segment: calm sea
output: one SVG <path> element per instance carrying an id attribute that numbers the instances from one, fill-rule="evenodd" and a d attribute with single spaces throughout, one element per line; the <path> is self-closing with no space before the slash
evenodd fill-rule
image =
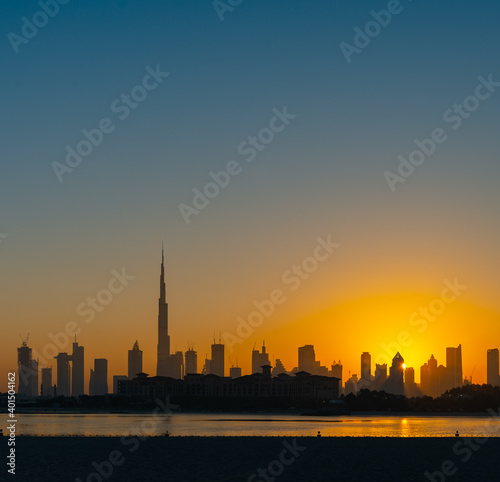
<path id="1" fill-rule="evenodd" d="M 17 425 L 18 435 L 73 435 L 98 436 L 163 435 L 167 431 L 174 436 L 314 436 L 320 431 L 322 436 L 351 437 L 375 436 L 382 437 L 430 437 L 453 436 L 458 429 L 461 436 L 500 436 L 500 422 L 488 416 L 412 416 L 385 415 L 319 417 L 294 415 L 200 414 L 174 414 L 167 416 L 154 416 L 150 414 L 17 414 Z"/>

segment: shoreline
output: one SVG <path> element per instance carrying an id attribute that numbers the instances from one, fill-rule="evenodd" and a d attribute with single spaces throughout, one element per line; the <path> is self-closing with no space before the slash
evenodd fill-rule
<path id="1" fill-rule="evenodd" d="M 301 410 L 299 411 L 195 411 L 173 411 L 169 415 L 242 415 L 263 416 L 282 415 L 299 416 L 322 417 L 351 417 L 362 416 L 412 417 L 488 417 L 489 415 L 485 412 L 417 412 L 359 411 L 352 411 L 349 413 L 308 413 Z M 17 409 L 15 412 L 21 415 L 43 415 L 47 414 L 54 415 L 78 415 L 82 414 L 87 415 L 151 415 L 152 410 L 139 410 L 135 411 L 131 410 L 122 411 L 94 410 L 35 410 Z M 7 414 L 7 410 L 0 410 L 0 414 Z"/>
<path id="2" fill-rule="evenodd" d="M 123 437 L 21 437 L 16 442 L 16 476 L 23 481 L 85 480 L 99 468 L 111 474 L 107 480 L 132 481 L 144 480 L 201 481 L 229 481 L 266 480 L 251 476 L 261 469 L 275 468 L 282 472 L 278 480 L 286 482 L 303 482 L 309 480 L 319 482 L 337 480 L 346 481 L 429 481 L 424 473 L 435 474 L 445 467 L 454 474 L 450 481 L 498 481 L 500 477 L 500 465 L 497 460 L 500 449 L 500 438 L 472 440 L 477 450 L 466 448 L 467 439 L 451 437 L 435 438 L 347 437 L 156 437 L 141 439 L 137 436 Z M 289 464 L 279 464 L 280 456 L 285 450 Z M 95 476 L 89 480 L 100 480 Z M 435 480 L 442 480 L 436 475 Z"/>

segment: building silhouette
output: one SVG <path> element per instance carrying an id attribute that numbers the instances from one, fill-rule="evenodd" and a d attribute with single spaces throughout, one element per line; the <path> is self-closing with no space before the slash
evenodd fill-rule
<path id="1" fill-rule="evenodd" d="M 182 379 L 184 376 L 184 355 L 182 351 L 178 351 L 169 357 L 169 377 L 177 379 Z"/>
<path id="2" fill-rule="evenodd" d="M 298 370 L 312 374 L 316 374 L 320 362 L 316 362 L 314 346 L 312 345 L 305 345 L 298 348 Z"/>
<path id="3" fill-rule="evenodd" d="M 92 395 L 104 395 L 108 394 L 108 363 L 107 359 L 94 359 L 94 368 L 93 373 L 91 372 L 91 377 L 93 379 Z"/>
<path id="4" fill-rule="evenodd" d="M 461 344 L 457 348 L 451 347 L 446 347 L 446 366 L 448 374 L 448 384 L 447 389 L 451 388 L 460 387 L 463 385 L 462 360 L 462 355 Z"/>
<path id="5" fill-rule="evenodd" d="M 95 378 L 94 373 L 94 369 L 91 368 L 90 370 L 89 385 L 89 396 L 93 396 L 95 395 L 94 390 L 94 384 Z"/>
<path id="6" fill-rule="evenodd" d="M 197 366 L 197 352 L 191 347 L 189 347 L 188 351 L 185 352 L 185 374 L 189 374 L 193 373 L 194 374 L 198 373 Z"/>
<path id="7" fill-rule="evenodd" d="M 263 342 L 262 353 L 255 349 L 252 350 L 252 373 L 262 373 L 261 367 L 265 365 L 270 365 L 269 355 L 266 352 L 265 342 Z"/>
<path id="8" fill-rule="evenodd" d="M 72 391 L 72 396 L 77 397 L 84 394 L 84 346 L 79 346 L 76 340 L 76 335 L 75 337 L 75 341 L 73 344 L 73 351 L 70 359 L 72 363 L 71 380 Z"/>
<path id="9" fill-rule="evenodd" d="M 171 372 L 170 367 L 170 338 L 168 334 L 168 305 L 166 301 L 165 268 L 164 270 L 164 252 L 162 247 L 162 258 L 160 278 L 160 294 L 159 301 L 158 324 L 157 364 L 157 376 L 170 376 Z"/>
<path id="10" fill-rule="evenodd" d="M 387 380 L 388 375 L 387 372 L 387 364 L 376 364 L 375 369 L 374 378 L 369 389 L 378 391 L 382 389 Z"/>
<path id="11" fill-rule="evenodd" d="M 399 351 L 395 356 L 392 361 L 392 365 L 389 371 L 389 376 L 383 387 L 383 391 L 397 395 L 404 395 L 404 360 Z"/>
<path id="12" fill-rule="evenodd" d="M 346 382 L 345 385 L 345 394 L 346 396 L 350 394 L 356 395 L 358 391 L 358 379 L 357 374 L 353 374 Z"/>
<path id="13" fill-rule="evenodd" d="M 211 360 L 210 369 L 210 373 L 222 377 L 224 377 L 225 366 L 224 361 L 224 345 L 220 343 L 220 339 L 218 343 L 213 343 L 211 347 L 212 356 Z"/>
<path id="14" fill-rule="evenodd" d="M 272 376 L 275 377 L 281 374 L 288 374 L 288 373 L 284 365 L 280 359 L 276 359 L 275 366 L 272 370 Z"/>
<path id="15" fill-rule="evenodd" d="M 17 349 L 18 355 L 18 372 L 19 376 L 18 385 L 18 394 L 21 395 L 32 396 L 32 373 L 33 375 L 32 366 L 32 349 L 28 347 L 27 342 L 29 340 L 23 340 L 22 346 Z"/>
<path id="16" fill-rule="evenodd" d="M 120 395 L 133 396 L 139 396 L 147 400 L 164 399 L 168 397 L 174 400 L 180 399 L 192 403 L 195 399 L 197 403 L 229 400 L 235 404 L 251 400 L 259 399 L 267 404 L 271 398 L 274 405 L 280 402 L 281 406 L 288 407 L 292 404 L 313 400 L 320 401 L 321 405 L 339 398 L 340 379 L 333 377 L 327 377 L 309 374 L 305 372 L 298 372 L 293 376 L 282 374 L 277 377 L 271 377 L 271 365 L 264 365 L 261 373 L 243 376 L 234 379 L 212 375 L 189 374 L 185 376 L 184 380 L 177 380 L 167 377 L 149 377 L 144 372 L 133 380 L 118 381 L 118 391 Z"/>
<path id="17" fill-rule="evenodd" d="M 57 361 L 57 396 L 70 396 L 70 363 L 71 357 L 68 353 L 64 352 L 54 357 Z"/>
<path id="18" fill-rule="evenodd" d="M 361 379 L 368 381 L 372 381 L 371 370 L 371 357 L 370 353 L 366 352 L 363 352 L 361 356 Z"/>
<path id="19" fill-rule="evenodd" d="M 211 359 L 208 359 L 208 358 L 207 354 L 205 360 L 204 365 L 202 370 L 202 374 L 205 375 L 211 374 Z"/>
<path id="20" fill-rule="evenodd" d="M 127 380 L 130 378 L 124 375 L 113 375 L 113 394 L 118 394 L 118 382 L 120 381 Z"/>
<path id="21" fill-rule="evenodd" d="M 415 381 L 415 372 L 414 368 L 410 367 L 406 367 L 404 373 L 405 396 L 409 398 L 421 396 L 423 395 L 421 391 L 418 387 Z"/>
<path id="22" fill-rule="evenodd" d="M 39 392 L 38 386 L 39 380 L 39 365 L 38 360 L 36 360 L 32 359 L 31 364 L 31 395 L 34 396 L 38 396 Z"/>
<path id="23" fill-rule="evenodd" d="M 338 378 L 342 381 L 343 379 L 343 366 L 340 360 L 339 360 L 338 364 L 334 361 L 331 367 L 331 371 L 330 376 Z"/>
<path id="24" fill-rule="evenodd" d="M 230 370 L 230 377 L 231 379 L 238 378 L 242 376 L 242 371 L 240 367 L 231 367 Z"/>
<path id="25" fill-rule="evenodd" d="M 363 389 L 371 389 L 372 382 L 371 369 L 371 356 L 369 352 L 363 352 L 361 356 L 361 377 L 357 384 L 357 388 L 358 392 Z"/>
<path id="26" fill-rule="evenodd" d="M 499 355 L 499 351 L 496 347 L 495 349 L 487 349 L 487 384 L 494 385 L 500 385 L 500 374 Z"/>
<path id="27" fill-rule="evenodd" d="M 410 386 L 415 385 L 415 372 L 414 368 L 410 367 L 406 367 L 404 371 L 404 378 L 405 386 Z"/>
<path id="28" fill-rule="evenodd" d="M 128 351 L 128 378 L 131 379 L 135 378 L 136 375 L 143 372 L 143 353 L 141 349 L 140 351 L 139 345 L 137 340 L 136 340 L 131 350 Z"/>
<path id="29" fill-rule="evenodd" d="M 46 367 L 41 369 L 41 380 L 42 378 L 41 387 L 41 391 L 40 395 L 43 396 L 52 396 L 54 395 L 53 391 L 52 382 L 52 368 L 50 367 Z"/>
<path id="30" fill-rule="evenodd" d="M 424 394 L 432 396 L 431 394 L 436 391 L 433 386 L 434 381 L 437 380 L 437 362 L 435 359 L 434 355 L 431 355 L 431 358 L 425 363 L 421 366 L 420 371 L 420 387 Z"/>

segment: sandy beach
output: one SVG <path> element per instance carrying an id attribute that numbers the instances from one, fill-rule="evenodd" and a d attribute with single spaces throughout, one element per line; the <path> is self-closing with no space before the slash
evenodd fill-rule
<path id="1" fill-rule="evenodd" d="M 431 480 L 424 475 L 445 469 L 450 476 L 435 474 L 434 481 L 498 481 L 500 477 L 498 458 L 500 451 L 500 438 L 482 439 L 481 443 L 463 438 L 333 438 L 301 437 L 297 438 L 249 437 L 156 437 L 140 439 L 133 437 L 17 437 L 16 476 L 11 478 L 18 481 L 79 481 L 97 482 L 101 480 L 122 481 L 250 481 L 254 482 L 267 481 L 421 481 Z"/>

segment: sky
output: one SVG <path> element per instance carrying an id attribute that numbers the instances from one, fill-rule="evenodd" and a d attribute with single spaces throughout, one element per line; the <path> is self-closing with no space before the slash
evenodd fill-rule
<path id="1" fill-rule="evenodd" d="M 59 335 L 71 321 L 79 327 L 78 342 L 85 347 L 86 389 L 93 358 L 109 358 L 109 378 L 126 373 L 127 353 L 137 338 L 144 353 L 144 371 L 155 375 L 161 245 L 164 241 L 172 350 L 186 350 L 190 342 L 198 353 L 199 370 L 215 336 L 226 340 L 226 368 L 237 363 L 249 374 L 252 348 L 265 342 L 272 357 L 281 359 L 288 371 L 297 365 L 297 346 L 311 343 L 324 366 L 341 359 L 345 376 L 360 372 L 360 353 L 370 351 L 373 364 L 390 359 L 399 348 L 408 366 L 418 369 L 432 354 L 444 365 L 446 347 L 462 344 L 464 374 L 477 383 L 486 382 L 486 349 L 500 346 L 499 243 L 498 139 L 500 96 L 500 34 L 497 23 L 500 6 L 491 1 L 479 6 L 463 1 L 247 1 L 238 2 L 125 0 L 75 2 L 46 6 L 52 16 L 40 14 L 44 2 L 8 0 L 0 8 L 0 39 L 3 134 L 0 146 L 0 294 L 2 341 L 0 365 L 5 373 L 16 368 L 17 348 L 29 332 L 29 346 L 42 353 L 56 338 L 64 351 L 71 351 L 69 336 Z M 273 303 L 273 313 L 235 343 L 239 324 L 278 289 L 283 303 Z M 129 278 L 90 315 L 82 316 L 82 305 L 106 289 L 117 272 Z M 320 250 L 318 238 L 337 247 L 321 251 L 321 260 L 307 260 Z M 55 360 L 44 356 L 40 364 L 55 367 Z M 303 265 L 301 279 L 288 271 Z M 7 374 L 0 381 L 0 390 L 6 390 Z M 423 322 L 421 309 L 432 310 Z M 195 194 L 207 188 L 210 198 Z M 80 148 L 81 156 L 67 153 Z"/>

